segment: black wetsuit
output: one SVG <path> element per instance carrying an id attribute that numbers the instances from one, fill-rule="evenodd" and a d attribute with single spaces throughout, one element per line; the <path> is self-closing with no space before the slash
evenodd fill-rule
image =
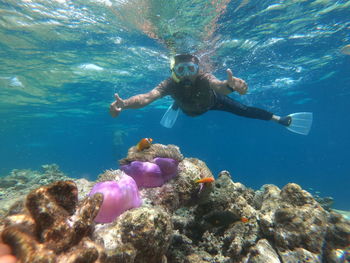
<path id="1" fill-rule="evenodd" d="M 229 112 L 240 116 L 264 120 L 271 120 L 273 114 L 272 113 L 262 109 L 254 107 L 247 106 L 227 96 L 222 94 L 216 93 L 216 101 L 214 106 L 209 109 L 212 110 L 217 110 Z"/>
<path id="2" fill-rule="evenodd" d="M 264 120 L 271 120 L 273 114 L 265 110 L 254 107 L 247 106 L 227 96 L 214 91 L 210 86 L 210 82 L 215 76 L 204 72 L 197 77 L 194 84 L 189 87 L 183 87 L 181 83 L 177 83 L 171 78 L 168 79 L 159 84 L 157 88 L 161 92 L 162 96 L 170 95 L 185 114 L 192 116 L 198 116 L 210 110 L 217 110 L 229 112 L 240 116 Z"/>

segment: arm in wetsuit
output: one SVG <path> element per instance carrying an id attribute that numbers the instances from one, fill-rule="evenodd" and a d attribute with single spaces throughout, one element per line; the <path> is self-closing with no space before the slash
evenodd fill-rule
<path id="1" fill-rule="evenodd" d="M 113 96 L 115 96 L 115 100 L 114 102 L 110 104 L 110 115 L 113 117 L 117 117 L 123 109 L 135 109 L 142 108 L 146 106 L 156 100 L 165 96 L 166 95 L 164 89 L 164 82 L 158 85 L 158 86 L 147 93 L 135 95 L 127 99 L 121 99 L 117 93 Z"/>

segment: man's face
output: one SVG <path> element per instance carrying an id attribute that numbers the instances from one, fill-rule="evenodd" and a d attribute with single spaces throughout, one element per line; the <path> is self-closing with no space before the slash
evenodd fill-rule
<path id="1" fill-rule="evenodd" d="M 186 87 L 186 86 L 190 86 L 195 82 L 196 78 L 199 75 L 197 74 L 194 75 L 181 77 L 178 79 L 180 79 L 180 83 L 182 83 L 182 85 Z"/>
<path id="2" fill-rule="evenodd" d="M 199 68 L 198 64 L 195 63 L 190 61 L 191 62 L 182 62 L 175 65 L 173 70 L 178 78 L 179 78 L 180 82 L 184 82 L 183 83 L 188 86 L 195 81 L 196 77 L 198 76 Z"/>

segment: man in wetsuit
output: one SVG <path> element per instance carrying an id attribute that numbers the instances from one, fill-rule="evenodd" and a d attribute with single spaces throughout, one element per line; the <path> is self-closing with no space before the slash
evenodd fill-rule
<path id="1" fill-rule="evenodd" d="M 164 96 L 170 95 L 174 100 L 177 106 L 186 114 L 190 116 L 198 116 L 210 110 L 217 110 L 229 112 L 240 116 L 264 120 L 272 120 L 285 126 L 289 126 L 291 122 L 291 116 L 281 117 L 262 109 L 247 106 L 227 96 L 227 94 L 235 91 L 242 95 L 247 93 L 248 86 L 244 80 L 234 77 L 230 69 L 227 69 L 228 80 L 221 81 L 211 74 L 199 71 L 199 60 L 196 56 L 188 54 L 175 55 L 171 65 L 172 76 L 162 82 L 152 90 L 144 94 L 139 94 L 124 100 L 120 98 L 118 94 L 115 94 L 115 100 L 110 106 L 110 113 L 112 117 L 117 117 L 123 109 L 134 109 L 141 108 Z"/>

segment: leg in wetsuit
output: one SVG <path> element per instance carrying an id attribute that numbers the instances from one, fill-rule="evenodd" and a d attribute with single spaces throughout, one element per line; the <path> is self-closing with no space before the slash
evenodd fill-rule
<path id="1" fill-rule="evenodd" d="M 262 120 L 271 120 L 273 113 L 269 112 L 265 110 L 254 107 L 250 107 L 240 103 L 240 102 L 236 101 L 229 97 L 228 96 L 217 93 L 216 94 L 216 101 L 214 105 L 210 110 L 216 110 L 229 112 L 237 115 L 249 118 L 261 119 Z"/>

